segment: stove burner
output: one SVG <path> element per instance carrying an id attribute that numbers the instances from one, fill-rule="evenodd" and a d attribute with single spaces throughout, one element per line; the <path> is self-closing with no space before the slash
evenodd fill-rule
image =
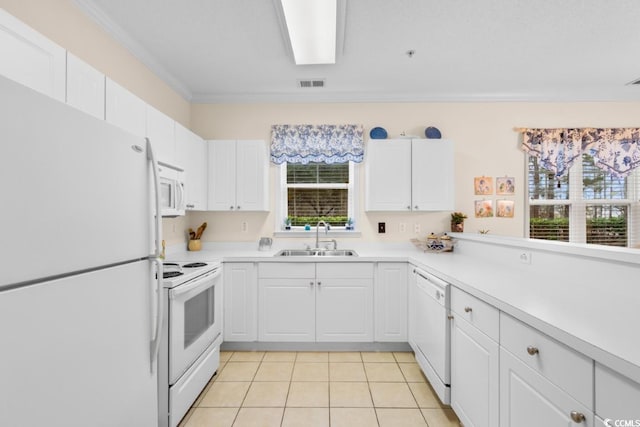
<path id="1" fill-rule="evenodd" d="M 180 276 L 184 274 L 184 273 L 177 271 L 164 271 L 163 274 L 163 279 L 171 278 Z"/>
<path id="2" fill-rule="evenodd" d="M 202 262 L 193 262 L 195 263 L 191 263 L 183 265 L 182 268 L 198 268 L 207 266 L 207 264 Z"/>
<path id="3" fill-rule="evenodd" d="M 170 267 L 179 267 L 179 264 L 176 263 L 164 262 L 163 265 L 165 267 L 169 266 Z"/>

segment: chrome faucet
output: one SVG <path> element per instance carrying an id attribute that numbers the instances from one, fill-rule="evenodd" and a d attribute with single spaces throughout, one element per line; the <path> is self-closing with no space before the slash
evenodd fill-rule
<path id="1" fill-rule="evenodd" d="M 319 247 L 320 242 L 332 242 L 334 245 L 334 250 L 338 249 L 337 248 L 337 242 L 335 239 L 319 241 L 319 229 L 320 225 L 324 225 L 325 231 L 325 235 L 328 234 L 330 227 L 327 223 L 321 220 L 317 223 L 316 228 L 316 234 L 315 249 L 320 249 L 320 245 Z"/>

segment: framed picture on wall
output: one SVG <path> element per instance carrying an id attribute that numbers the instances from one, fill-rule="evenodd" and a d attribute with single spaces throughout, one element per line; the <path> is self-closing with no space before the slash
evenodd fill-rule
<path id="1" fill-rule="evenodd" d="M 479 200 L 475 202 L 475 207 L 474 209 L 476 218 L 485 218 L 494 216 L 493 209 L 493 205 L 492 200 Z"/>
<path id="2" fill-rule="evenodd" d="M 510 177 L 504 176 L 506 177 L 496 177 L 496 195 L 515 195 L 515 177 Z"/>
<path id="3" fill-rule="evenodd" d="M 502 218 L 514 218 L 514 201 L 508 200 L 497 200 L 497 211 L 496 216 Z"/>
<path id="4" fill-rule="evenodd" d="M 489 177 L 481 176 L 483 177 L 474 177 L 474 191 L 475 195 L 493 195 L 493 178 Z"/>

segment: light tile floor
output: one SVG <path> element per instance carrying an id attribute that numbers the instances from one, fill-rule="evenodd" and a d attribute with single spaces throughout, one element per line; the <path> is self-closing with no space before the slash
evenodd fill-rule
<path id="1" fill-rule="evenodd" d="M 178 427 L 381 427 L 459 427 L 459 420 L 448 406 L 442 405 L 418 366 L 412 353 L 407 352 L 221 352 L 220 370 L 211 380 Z"/>

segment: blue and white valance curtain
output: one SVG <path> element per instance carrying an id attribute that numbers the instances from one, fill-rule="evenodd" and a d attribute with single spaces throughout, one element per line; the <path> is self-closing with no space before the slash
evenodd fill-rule
<path id="1" fill-rule="evenodd" d="M 284 162 L 306 164 L 310 162 L 320 162 L 329 164 L 338 163 L 344 163 L 351 161 L 358 163 L 362 162 L 364 157 L 363 125 L 344 124 L 342 125 L 272 125 L 271 140 L 271 161 L 276 164 L 280 164 Z"/>
<path id="2" fill-rule="evenodd" d="M 561 177 L 567 174 L 569 169 L 575 161 L 580 159 L 582 154 L 590 154 L 594 159 L 594 163 L 601 169 L 612 175 L 623 178 L 627 176 L 636 168 L 640 166 L 640 128 L 562 128 L 560 129 L 519 129 L 523 134 L 522 149 L 529 154 L 538 158 L 542 167 L 555 173 L 556 177 Z"/>

